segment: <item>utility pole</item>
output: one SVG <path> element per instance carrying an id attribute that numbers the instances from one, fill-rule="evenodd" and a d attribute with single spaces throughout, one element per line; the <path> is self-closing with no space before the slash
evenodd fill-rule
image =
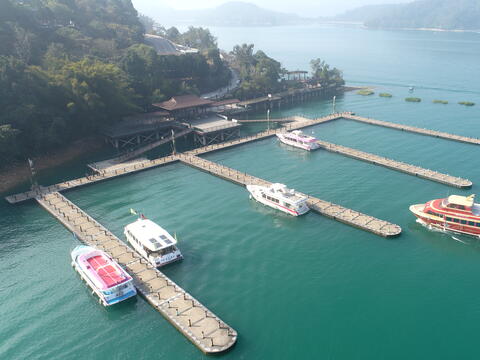
<path id="1" fill-rule="evenodd" d="M 28 157 L 28 162 L 30 171 L 30 175 L 31 187 L 32 190 L 38 187 L 38 184 L 36 180 L 36 172 L 35 170 L 33 161 L 29 158 Z"/>
<path id="2" fill-rule="evenodd" d="M 172 131 L 172 143 L 173 151 L 173 155 L 176 155 L 176 151 L 175 136 L 173 128 L 171 131 Z"/>

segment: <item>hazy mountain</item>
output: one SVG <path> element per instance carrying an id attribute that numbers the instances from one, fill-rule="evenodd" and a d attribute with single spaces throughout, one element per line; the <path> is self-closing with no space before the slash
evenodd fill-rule
<path id="1" fill-rule="evenodd" d="M 480 0 L 422 0 L 399 6 L 391 9 L 387 9 L 385 13 L 366 20 L 365 25 L 369 27 L 388 28 L 435 28 L 449 30 L 457 29 L 460 30 L 476 30 L 480 29 Z"/>
<path id="2" fill-rule="evenodd" d="M 151 12 L 145 14 L 162 24 L 191 25 L 224 26 L 273 26 L 280 25 L 297 24 L 304 21 L 300 16 L 293 14 L 289 14 L 265 9 L 253 4 L 244 2 L 229 2 L 214 8 L 188 10 L 179 10 L 159 8 L 158 11 L 152 8 Z"/>
<path id="3" fill-rule="evenodd" d="M 341 14 L 334 17 L 333 20 L 338 21 L 360 22 L 364 23 L 370 20 L 384 15 L 395 9 L 404 6 L 401 4 L 385 4 L 381 5 L 368 5 L 349 10 Z"/>

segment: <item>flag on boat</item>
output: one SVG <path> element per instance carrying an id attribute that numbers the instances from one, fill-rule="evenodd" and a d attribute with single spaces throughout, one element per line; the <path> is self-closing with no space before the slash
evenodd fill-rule
<path id="1" fill-rule="evenodd" d="M 132 208 L 130 208 L 130 213 L 133 215 L 138 215 L 136 211 Z"/>

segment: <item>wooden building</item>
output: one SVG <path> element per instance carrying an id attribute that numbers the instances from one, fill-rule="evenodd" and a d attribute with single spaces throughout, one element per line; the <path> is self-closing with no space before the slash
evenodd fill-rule
<path id="1" fill-rule="evenodd" d="M 158 103 L 152 105 L 164 111 L 168 111 L 172 117 L 176 120 L 187 120 L 199 117 L 204 115 L 207 113 L 207 109 L 209 109 L 214 102 L 210 100 L 199 97 L 195 95 L 183 95 L 179 96 L 176 96 L 166 101 Z"/>

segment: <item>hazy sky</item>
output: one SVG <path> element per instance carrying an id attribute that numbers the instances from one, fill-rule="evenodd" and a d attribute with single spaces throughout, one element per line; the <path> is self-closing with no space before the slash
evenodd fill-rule
<path id="1" fill-rule="evenodd" d="M 399 3 L 410 2 L 414 0 L 298 0 L 294 1 L 290 0 L 247 0 L 243 2 L 250 2 L 265 8 L 278 11 L 296 13 L 300 15 L 313 17 L 334 15 L 360 6 L 374 4 Z M 179 9 L 186 9 L 214 7 L 224 3 L 229 2 L 229 0 L 180 0 L 176 1 L 166 0 L 132 0 L 135 7 L 141 12 L 148 12 L 155 8 L 168 7 Z"/>

